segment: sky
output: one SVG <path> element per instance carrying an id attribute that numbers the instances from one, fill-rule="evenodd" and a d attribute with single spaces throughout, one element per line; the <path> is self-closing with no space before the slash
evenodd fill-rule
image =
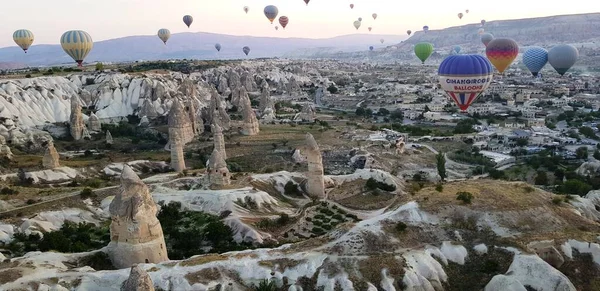
<path id="1" fill-rule="evenodd" d="M 185 32 L 206 32 L 239 35 L 322 38 L 358 33 L 368 33 L 367 27 L 373 27 L 372 33 L 402 35 L 408 30 L 417 31 L 427 24 L 432 30 L 472 23 L 479 23 L 482 18 L 487 21 L 582 13 L 600 12 L 600 1 L 551 1 L 531 0 L 465 0 L 312 0 L 308 6 L 301 0 L 28 0 L 22 1 L 4 0 L 0 14 L 2 21 L 0 36 L 0 47 L 13 46 L 12 35 L 14 30 L 23 28 L 31 30 L 35 36 L 35 44 L 58 44 L 61 34 L 68 30 L 78 29 L 87 31 L 95 41 L 110 39 L 134 35 L 155 35 L 159 28 L 168 28 L 172 33 Z M 286 29 L 276 31 L 263 14 L 265 5 L 276 5 L 279 9 L 279 16 L 289 16 L 289 23 Z M 189 30 L 183 23 L 182 17 L 187 14 L 194 16 L 194 22 Z M 363 18 L 362 27 L 357 31 L 352 25 L 359 17 Z M 244 14 L 243 6 L 250 6 L 249 14 Z M 458 12 L 465 13 L 461 21 L 457 16 Z M 370 16 L 374 13 L 379 14 L 376 21 Z M 351 2 L 355 5 L 354 10 L 349 7 Z"/>

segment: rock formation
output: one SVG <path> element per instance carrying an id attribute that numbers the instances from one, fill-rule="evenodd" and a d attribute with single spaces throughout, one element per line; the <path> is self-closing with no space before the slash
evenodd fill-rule
<path id="1" fill-rule="evenodd" d="M 110 232 L 111 240 L 107 248 L 109 256 L 114 266 L 118 268 L 127 268 L 139 263 L 159 263 L 168 260 L 166 247 L 162 229 L 160 223 L 156 217 L 158 209 L 147 187 L 138 176 L 128 165 L 124 165 L 121 177 L 121 187 L 109 207 L 111 218 Z"/>
<path id="2" fill-rule="evenodd" d="M 131 267 L 129 278 L 125 281 L 123 283 L 120 289 L 122 291 L 154 291 L 154 285 L 150 277 L 147 272 L 142 269 L 137 265 Z"/>
<path id="3" fill-rule="evenodd" d="M 236 90 L 240 87 L 241 87 L 241 80 L 240 76 L 235 70 L 231 69 L 230 69 L 228 73 L 228 78 L 229 88 L 231 92 L 235 92 L 233 91 Z"/>
<path id="4" fill-rule="evenodd" d="M 561 254 L 554 246 L 554 241 L 552 240 L 550 241 L 543 241 L 530 243 L 527 247 L 530 250 L 534 252 L 541 258 L 549 264 L 555 268 L 559 268 L 565 263 L 565 259 Z"/>
<path id="5" fill-rule="evenodd" d="M 240 80 L 242 85 L 245 89 L 247 92 L 251 92 L 254 90 L 255 86 L 253 78 L 250 73 L 249 71 L 244 71 L 241 75 L 241 76 Z"/>
<path id="6" fill-rule="evenodd" d="M 170 150 L 171 154 L 171 168 L 176 172 L 181 172 L 186 169 L 183 151 L 183 147 L 184 145 L 181 138 L 177 132 L 174 132 L 172 137 L 170 137 L 171 142 L 171 146 Z"/>
<path id="7" fill-rule="evenodd" d="M 181 139 L 181 141 L 184 145 L 193 140 L 194 135 L 191 122 L 188 114 L 185 110 L 180 100 L 176 98 L 173 102 L 168 116 L 169 138 L 172 144 L 172 138 L 176 133 Z"/>
<path id="8" fill-rule="evenodd" d="M 59 167 L 60 167 L 59 162 L 59 155 L 57 151 L 54 146 L 52 141 L 48 141 L 48 142 L 45 154 L 42 160 L 42 165 L 44 169 L 53 169 Z"/>
<path id="9" fill-rule="evenodd" d="M 218 93 L 226 95 L 228 95 L 229 91 L 228 81 L 226 76 L 224 75 L 226 74 L 221 74 L 219 77 L 219 82 L 217 87 Z"/>
<path id="10" fill-rule="evenodd" d="M 6 138 L 5 140 L 4 136 L 0 135 L 0 158 L 11 160 L 13 159 L 13 154 L 10 148 L 6 143 Z"/>
<path id="11" fill-rule="evenodd" d="M 274 111 L 274 105 L 272 100 L 270 96 L 270 89 L 268 83 L 264 82 L 262 87 L 260 103 L 259 104 L 259 111 L 261 112 L 261 116 L 265 114 L 268 109 L 271 109 L 271 111 Z"/>
<path id="12" fill-rule="evenodd" d="M 204 126 L 203 121 L 198 115 L 198 111 L 196 107 L 196 103 L 194 99 L 192 99 L 188 101 L 188 113 L 192 128 L 192 131 L 194 135 L 196 135 L 201 134 L 204 130 Z"/>
<path id="13" fill-rule="evenodd" d="M 316 115 L 314 107 L 311 103 L 307 103 L 303 105 L 303 106 L 300 113 L 297 114 L 294 119 L 298 121 L 314 122 L 315 120 Z"/>
<path id="14" fill-rule="evenodd" d="M 106 133 L 106 138 L 105 143 L 111 145 L 113 144 L 113 139 L 111 134 L 110 131 L 107 130 Z"/>
<path id="15" fill-rule="evenodd" d="M 232 94 L 231 104 L 236 107 L 237 107 L 238 111 L 242 110 L 243 106 L 242 99 L 245 98 L 249 98 L 246 90 L 245 87 L 241 86 L 238 89 L 233 91 Z"/>
<path id="16" fill-rule="evenodd" d="M 311 133 L 307 133 L 306 138 L 306 147 L 304 152 L 308 163 L 308 167 L 306 187 L 307 194 L 312 197 L 319 198 L 325 198 L 324 173 L 322 161 L 322 156 L 319 147 Z"/>
<path id="17" fill-rule="evenodd" d="M 252 107 L 251 108 L 251 103 L 249 98 L 246 94 L 241 100 L 242 106 L 243 123 L 242 125 L 241 134 L 250 136 L 251 135 L 257 135 L 260 130 L 258 121 L 255 113 Z"/>
<path id="18" fill-rule="evenodd" d="M 87 128 L 88 127 L 84 125 L 82 132 L 82 138 L 88 140 L 90 140 L 91 139 L 91 135 Z"/>
<path id="19" fill-rule="evenodd" d="M 222 104 L 221 99 L 217 91 L 213 88 L 211 91 L 211 100 L 210 105 L 208 109 L 208 116 L 207 121 L 211 124 L 219 124 L 223 130 L 229 130 L 230 126 L 231 119 L 227 113 L 224 105 Z"/>
<path id="20" fill-rule="evenodd" d="M 218 150 L 214 149 L 207 163 L 207 172 L 208 180 L 210 185 L 220 186 L 229 185 L 230 183 L 230 174 L 225 161 Z"/>
<path id="21" fill-rule="evenodd" d="M 287 93 L 290 95 L 294 95 L 294 93 L 298 93 L 301 90 L 294 76 L 291 76 L 287 84 Z"/>
<path id="22" fill-rule="evenodd" d="M 83 130 L 85 125 L 83 120 L 80 103 L 78 98 L 75 94 L 71 99 L 71 112 L 69 121 L 70 127 L 70 133 L 73 138 L 77 141 L 83 139 Z"/>
<path id="23" fill-rule="evenodd" d="M 396 147 L 396 154 L 399 155 L 403 154 L 405 151 L 405 144 L 404 137 L 399 137 L 396 141 L 395 145 Z"/>
<path id="24" fill-rule="evenodd" d="M 221 127 L 217 124 L 213 124 L 212 126 L 211 124 L 211 130 L 213 134 L 214 145 L 214 149 L 215 149 L 220 152 L 221 157 L 226 161 L 227 157 L 225 149 L 225 142 L 223 134 Z"/>
<path id="25" fill-rule="evenodd" d="M 88 127 L 90 131 L 97 132 L 101 131 L 101 124 L 100 119 L 94 114 L 96 113 L 91 113 L 88 120 Z"/>
<path id="26" fill-rule="evenodd" d="M 192 99 L 196 98 L 197 94 L 197 90 L 196 85 L 195 85 L 193 80 L 189 78 L 185 78 L 180 85 L 178 89 L 178 91 L 186 97 L 186 99 Z"/>
<path id="27" fill-rule="evenodd" d="M 144 99 L 143 104 L 139 112 L 139 116 L 145 116 L 149 118 L 154 118 L 158 116 L 158 113 L 154 107 L 152 103 L 152 100 L 148 98 L 149 99 Z"/>

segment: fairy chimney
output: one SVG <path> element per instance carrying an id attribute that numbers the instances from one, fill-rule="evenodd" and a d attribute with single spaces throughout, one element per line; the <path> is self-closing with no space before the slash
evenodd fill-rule
<path id="1" fill-rule="evenodd" d="M 90 131 L 96 132 L 101 131 L 101 123 L 99 118 L 93 113 L 92 112 L 88 119 L 88 127 Z"/>
<path id="2" fill-rule="evenodd" d="M 74 140 L 78 141 L 83 138 L 83 132 L 85 124 L 84 123 L 81 110 L 81 105 L 76 94 L 71 97 L 71 112 L 69 121 L 70 127 L 70 133 Z"/>
<path id="3" fill-rule="evenodd" d="M 197 111 L 195 99 L 190 99 L 188 102 L 188 113 L 192 129 L 193 134 L 196 135 L 201 134 L 204 130 L 204 125 L 202 120 L 198 115 L 198 109 Z"/>
<path id="4" fill-rule="evenodd" d="M 261 94 L 261 98 L 259 104 L 259 109 L 261 113 L 261 115 L 265 114 L 268 110 L 274 111 L 274 105 L 272 99 L 270 95 L 270 89 L 268 83 L 264 82 L 262 88 Z"/>
<path id="5" fill-rule="evenodd" d="M 303 105 L 303 106 L 300 113 L 295 117 L 295 120 L 300 120 L 310 122 L 314 122 L 315 120 L 316 115 L 315 110 L 312 104 L 313 103 L 307 103 Z"/>
<path id="6" fill-rule="evenodd" d="M 318 198 L 324 198 L 325 194 L 324 188 L 324 172 L 323 168 L 322 157 L 319 147 L 311 133 L 306 133 L 306 147 L 304 152 L 308 162 L 307 182 L 306 187 L 307 194 L 313 197 Z"/>
<path id="7" fill-rule="evenodd" d="M 170 147 L 171 155 L 171 166 L 174 170 L 176 172 L 181 172 L 186 169 L 183 151 L 183 144 L 181 139 L 177 133 L 174 133 L 174 135 L 171 139 L 171 149 Z"/>
<path id="8" fill-rule="evenodd" d="M 251 92 L 254 90 L 255 86 L 256 86 L 251 74 L 250 73 L 250 72 L 245 70 L 241 75 L 240 80 L 242 85 L 245 89 L 246 91 Z"/>
<path id="9" fill-rule="evenodd" d="M 250 98 L 246 95 L 245 97 L 242 97 L 241 102 L 243 106 L 242 108 L 243 122 L 241 132 L 243 135 L 247 135 L 249 136 L 258 134 L 260 130 L 259 123 L 257 119 L 256 115 L 251 105 Z"/>
<path id="10" fill-rule="evenodd" d="M 210 185 L 220 186 L 229 185 L 230 183 L 230 173 L 228 169 L 225 161 L 218 150 L 214 149 L 207 163 L 207 172 L 208 178 Z"/>
<path id="11" fill-rule="evenodd" d="M 405 144 L 404 137 L 399 137 L 396 141 L 395 145 L 396 147 L 396 154 L 399 155 L 403 154 L 405 151 Z"/>
<path id="12" fill-rule="evenodd" d="M 121 286 L 120 291 L 154 291 L 154 285 L 148 273 L 137 265 L 131 266 L 130 274 L 127 280 L 123 282 Z"/>
<path id="13" fill-rule="evenodd" d="M 192 126 L 188 114 L 185 110 L 180 100 L 176 98 L 173 103 L 168 116 L 168 125 L 169 137 L 172 144 L 172 137 L 176 134 L 178 134 L 183 144 L 187 144 L 188 142 L 192 141 L 194 136 Z"/>
<path id="14" fill-rule="evenodd" d="M 140 263 L 160 263 L 168 260 L 165 242 L 161 225 L 156 216 L 158 209 L 147 187 L 138 176 L 128 165 L 124 165 L 121 177 L 121 187 L 109 207 L 109 211 L 111 218 L 110 232 L 111 240 L 107 248 L 109 256 L 114 266 L 119 269 L 127 268 Z"/>
<path id="15" fill-rule="evenodd" d="M 59 167 L 60 167 L 59 162 L 59 155 L 57 151 L 54 146 L 52 141 L 49 141 L 47 145 L 46 151 L 42 161 L 43 168 L 46 169 L 53 169 Z"/>
<path id="16" fill-rule="evenodd" d="M 211 126 L 211 130 L 213 134 L 214 145 L 214 149 L 218 150 L 221 155 L 221 157 L 226 161 L 227 157 L 225 149 L 225 142 L 223 133 L 221 128 L 218 124 L 214 124 L 212 125 Z"/>
<path id="17" fill-rule="evenodd" d="M 110 131 L 107 130 L 106 133 L 106 138 L 105 143 L 111 145 L 113 144 L 113 138 L 110 132 Z"/>

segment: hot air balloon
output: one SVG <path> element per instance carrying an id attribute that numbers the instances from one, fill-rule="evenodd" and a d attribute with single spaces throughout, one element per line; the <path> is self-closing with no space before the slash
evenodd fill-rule
<path id="1" fill-rule="evenodd" d="M 415 55 L 422 61 L 423 65 L 424 63 L 432 53 L 434 49 L 433 44 L 424 42 L 420 42 L 422 43 L 417 43 L 414 48 Z"/>
<path id="2" fill-rule="evenodd" d="M 458 13 L 459 20 L 460 19 L 462 19 L 463 15 L 463 13 Z"/>
<path id="3" fill-rule="evenodd" d="M 487 57 L 497 70 L 502 74 L 508 66 L 512 63 L 517 56 L 519 52 L 519 47 L 517 43 L 513 40 L 508 38 L 495 38 L 490 42 L 489 42 L 486 48 L 486 53 Z"/>
<path id="4" fill-rule="evenodd" d="M 193 17 L 189 15 L 186 15 L 183 17 L 183 21 L 187 26 L 189 28 L 193 21 Z"/>
<path id="5" fill-rule="evenodd" d="M 159 29 L 159 30 L 157 34 L 158 36 L 164 43 L 166 45 L 167 42 L 171 35 L 170 31 L 167 29 L 163 29 Z"/>
<path id="6" fill-rule="evenodd" d="M 578 50 L 574 46 L 566 44 L 554 46 L 548 53 L 548 61 L 553 68 L 562 76 L 574 65 L 578 58 L 579 54 Z"/>
<path id="7" fill-rule="evenodd" d="M 383 45 L 384 42 L 384 39 L 380 39 L 380 41 Z"/>
<path id="8" fill-rule="evenodd" d="M 276 6 L 272 5 L 269 5 L 264 8 L 264 13 L 265 15 L 271 23 L 271 25 L 276 17 L 277 17 L 278 13 L 278 9 Z"/>
<path id="9" fill-rule="evenodd" d="M 304 0 L 304 1 L 306 4 L 307 6 L 309 4 L 310 0 Z"/>
<path id="10" fill-rule="evenodd" d="M 74 30 L 65 32 L 61 37 L 60 42 L 62 47 L 64 51 L 76 61 L 79 67 L 81 67 L 82 63 L 85 58 L 93 48 L 93 42 L 91 36 L 87 32 L 78 30 Z"/>
<path id="11" fill-rule="evenodd" d="M 428 26 L 423 26 L 423 30 L 424 32 L 428 32 L 429 28 Z"/>
<path id="12" fill-rule="evenodd" d="M 354 8 L 354 4 L 350 4 L 350 8 L 353 9 Z"/>
<path id="13" fill-rule="evenodd" d="M 468 15 L 469 11 L 468 8 L 467 10 L 466 8 L 465 13 L 467 13 Z"/>
<path id="14" fill-rule="evenodd" d="M 361 24 L 361 22 L 357 20 L 358 21 L 356 21 L 353 23 L 354 27 L 358 30 L 360 28 Z"/>
<path id="15" fill-rule="evenodd" d="M 537 76 L 539 71 L 545 66 L 548 61 L 548 52 L 546 49 L 539 47 L 535 46 L 528 49 L 523 53 L 522 58 L 523 62 L 532 74 L 533 76 Z"/>
<path id="16" fill-rule="evenodd" d="M 457 54 L 459 54 L 462 48 L 460 47 L 462 46 L 457 45 L 453 47 L 453 51 Z"/>
<path id="17" fill-rule="evenodd" d="M 374 47 L 372 46 L 370 46 L 369 49 L 371 51 L 373 51 Z"/>
<path id="18" fill-rule="evenodd" d="M 243 47 L 243 51 L 247 57 L 248 53 L 249 55 L 250 50 L 251 49 L 247 46 L 245 46 Z"/>
<path id="19" fill-rule="evenodd" d="M 221 44 L 217 43 L 216 42 L 215 47 L 218 52 L 220 52 L 221 48 Z"/>
<path id="20" fill-rule="evenodd" d="M 34 36 L 32 32 L 28 30 L 24 29 L 18 29 L 20 30 L 16 30 L 13 34 L 13 39 L 16 44 L 23 49 L 24 52 L 27 53 L 27 51 L 32 44 L 34 40 Z"/>
<path id="21" fill-rule="evenodd" d="M 249 9 L 249 7 L 248 6 L 244 6 L 243 9 L 246 14 L 248 13 Z"/>
<path id="22" fill-rule="evenodd" d="M 275 26 L 275 30 L 278 30 L 279 26 Z"/>
<path id="23" fill-rule="evenodd" d="M 376 20 L 378 16 L 377 13 L 373 13 L 372 16 L 374 20 Z"/>
<path id="24" fill-rule="evenodd" d="M 452 55 L 443 60 L 438 69 L 439 81 L 442 88 L 455 102 L 462 111 L 466 111 L 468 108 L 478 97 L 491 84 L 493 76 L 493 69 L 489 61 L 480 55 L 470 54 L 464 55 Z"/>
<path id="25" fill-rule="evenodd" d="M 372 29 L 372 27 L 368 27 L 368 30 L 371 31 Z"/>
<path id="26" fill-rule="evenodd" d="M 487 48 L 488 43 L 494 39 L 494 36 L 492 34 L 488 33 L 484 33 L 482 34 L 481 35 L 481 41 Z"/>
<path id="27" fill-rule="evenodd" d="M 485 31 L 483 28 L 479 28 L 477 33 L 479 34 L 477 35 L 482 35 Z"/>
<path id="28" fill-rule="evenodd" d="M 486 22 L 486 20 L 481 20 L 481 25 L 484 26 Z"/>
<path id="29" fill-rule="evenodd" d="M 279 22 L 281 26 L 285 29 L 285 28 L 287 25 L 289 21 L 288 17 L 286 16 L 283 16 L 279 17 Z"/>
<path id="30" fill-rule="evenodd" d="M 359 16 L 358 21 L 362 22 L 362 17 L 360 17 Z"/>
<path id="31" fill-rule="evenodd" d="M 410 36 L 412 32 L 411 30 L 407 30 L 407 35 L 409 35 Z"/>

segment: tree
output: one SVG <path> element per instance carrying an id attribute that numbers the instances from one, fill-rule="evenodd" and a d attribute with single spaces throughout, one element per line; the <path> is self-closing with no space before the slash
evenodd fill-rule
<path id="1" fill-rule="evenodd" d="M 576 151 L 576 157 L 579 159 L 587 159 L 588 157 L 588 151 L 587 147 L 578 147 Z"/>
<path id="2" fill-rule="evenodd" d="M 444 152 L 439 152 L 436 157 L 436 161 L 438 174 L 440 177 L 443 182 L 445 180 L 447 176 L 445 164 L 446 163 L 445 154 Z"/>
<path id="3" fill-rule="evenodd" d="M 99 62 L 97 62 L 95 68 L 96 71 L 103 71 L 104 69 L 103 63 Z"/>
<path id="4" fill-rule="evenodd" d="M 516 140 L 516 145 L 520 147 L 523 147 L 528 145 L 528 139 L 524 138 L 520 138 Z"/>
<path id="5" fill-rule="evenodd" d="M 358 107 L 355 112 L 356 115 L 359 116 L 364 116 L 365 114 L 365 109 L 362 107 Z"/>
<path id="6" fill-rule="evenodd" d="M 580 133 L 585 136 L 592 139 L 596 139 L 598 138 L 595 133 L 593 129 L 589 127 L 585 126 L 581 126 L 579 129 L 579 133 Z"/>
<path id="7" fill-rule="evenodd" d="M 385 116 L 389 115 L 390 113 L 390 111 L 385 108 L 380 108 L 378 111 L 378 115 Z"/>
<path id="8" fill-rule="evenodd" d="M 596 160 L 600 160 L 600 151 L 596 150 L 595 150 L 593 154 L 593 156 Z"/>
<path id="9" fill-rule="evenodd" d="M 332 84 L 327 88 L 327 92 L 328 91 L 332 94 L 334 94 L 338 92 L 338 88 L 334 85 Z"/>
<path id="10" fill-rule="evenodd" d="M 401 109 L 397 109 L 392 112 L 391 111 L 390 117 L 391 119 L 396 121 L 400 120 L 400 121 L 404 119 L 403 111 L 399 110 Z"/>
<path id="11" fill-rule="evenodd" d="M 538 171 L 536 176 L 535 179 L 535 184 L 538 185 L 546 185 L 548 184 L 548 180 L 547 173 L 544 171 Z"/>

